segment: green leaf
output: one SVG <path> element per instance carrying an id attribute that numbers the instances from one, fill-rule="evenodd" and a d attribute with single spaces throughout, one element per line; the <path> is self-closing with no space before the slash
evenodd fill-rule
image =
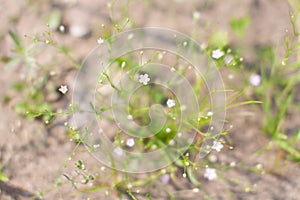
<path id="1" fill-rule="evenodd" d="M 10 58 L 9 62 L 5 64 L 5 68 L 8 69 L 12 68 L 18 65 L 22 62 L 22 57 L 18 56 L 19 57 L 14 57 Z"/>
<path id="2" fill-rule="evenodd" d="M 21 42 L 18 36 L 13 31 L 9 31 L 9 34 L 10 36 L 14 42 L 16 46 L 16 50 L 18 51 L 22 51 L 23 49 Z"/>
<path id="3" fill-rule="evenodd" d="M 53 30 L 57 29 L 58 27 L 61 23 L 61 14 L 59 10 L 54 10 L 50 15 L 47 22 L 50 28 Z"/>
<path id="4" fill-rule="evenodd" d="M 297 131 L 296 131 L 292 138 L 294 139 L 292 140 L 296 140 L 296 141 L 300 139 L 300 129 Z"/>
<path id="5" fill-rule="evenodd" d="M 7 176 L 5 176 L 0 170 L 0 181 L 4 181 L 5 182 L 9 180 Z"/>
<path id="6" fill-rule="evenodd" d="M 236 34 L 240 36 L 244 36 L 246 28 L 250 22 L 250 20 L 248 16 L 243 16 L 245 17 L 237 18 L 233 18 L 230 20 L 230 24 L 231 28 Z"/>
<path id="7" fill-rule="evenodd" d="M 187 174 L 189 178 L 190 181 L 195 185 L 200 186 L 201 184 L 195 176 L 193 172 L 193 169 L 190 167 L 188 167 L 187 170 Z"/>
<path id="8" fill-rule="evenodd" d="M 23 82 L 17 82 L 13 84 L 12 87 L 14 90 L 19 91 L 23 90 L 26 86 L 27 85 Z"/>
<path id="9" fill-rule="evenodd" d="M 131 200 L 137 200 L 137 199 L 133 194 L 131 191 L 132 190 L 127 190 L 127 194 L 133 199 Z"/>
<path id="10" fill-rule="evenodd" d="M 83 193 L 88 193 L 95 192 L 104 188 L 107 188 L 107 186 L 100 186 L 102 185 L 94 187 L 81 190 L 79 191 Z"/>
<path id="11" fill-rule="evenodd" d="M 221 49 L 226 46 L 227 46 L 229 42 L 228 33 L 223 31 L 219 31 L 212 33 L 210 40 L 211 45 L 215 48 L 219 48 Z"/>

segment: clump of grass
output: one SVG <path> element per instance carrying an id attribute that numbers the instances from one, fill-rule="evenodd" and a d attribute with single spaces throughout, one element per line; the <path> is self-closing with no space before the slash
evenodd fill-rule
<path id="1" fill-rule="evenodd" d="M 299 130 L 297 130 L 291 135 L 288 134 L 286 129 L 284 129 L 283 123 L 288 123 L 287 118 L 287 114 L 289 110 L 297 109 L 297 104 L 295 106 L 296 88 L 300 83 L 298 61 L 298 51 L 299 44 L 298 37 L 299 33 L 295 32 L 296 27 L 295 15 L 291 13 L 291 22 L 293 29 L 293 37 L 291 38 L 287 37 L 285 41 L 285 54 L 283 58 L 279 58 L 274 50 L 274 47 L 270 46 L 261 48 L 259 52 L 260 58 L 260 63 L 261 85 L 256 88 L 255 91 L 259 99 L 263 102 L 262 106 L 264 113 L 264 121 L 263 128 L 264 132 L 271 136 L 272 139 L 279 148 L 287 152 L 288 157 L 296 161 L 300 162 L 300 150 L 295 145 L 299 139 Z"/>

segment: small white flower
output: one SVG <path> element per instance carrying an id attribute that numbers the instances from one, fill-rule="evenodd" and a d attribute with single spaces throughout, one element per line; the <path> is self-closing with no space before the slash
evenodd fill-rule
<path id="1" fill-rule="evenodd" d="M 130 138 L 126 140 L 126 146 L 129 147 L 133 147 L 135 144 L 135 142 L 133 138 Z"/>
<path id="2" fill-rule="evenodd" d="M 62 94 L 66 94 L 68 92 L 68 88 L 67 85 L 61 85 L 59 89 L 58 89 Z"/>
<path id="3" fill-rule="evenodd" d="M 100 144 L 94 144 L 93 146 L 95 149 L 100 147 Z"/>
<path id="4" fill-rule="evenodd" d="M 165 174 L 160 177 L 160 181 L 164 184 L 166 184 L 170 181 L 171 177 L 169 174 Z"/>
<path id="5" fill-rule="evenodd" d="M 224 52 L 219 49 L 214 50 L 212 52 L 212 56 L 214 59 L 218 59 L 222 57 L 224 54 Z"/>
<path id="6" fill-rule="evenodd" d="M 207 116 L 212 116 L 213 114 L 212 110 L 211 112 L 210 110 L 207 114 Z"/>
<path id="7" fill-rule="evenodd" d="M 188 176 L 186 175 L 188 174 L 184 173 L 182 174 L 183 178 L 186 178 Z"/>
<path id="8" fill-rule="evenodd" d="M 212 147 L 212 149 L 217 150 L 215 151 L 220 152 L 223 147 L 223 144 L 220 142 L 214 141 Z"/>
<path id="9" fill-rule="evenodd" d="M 231 168 L 232 167 L 235 167 L 236 166 L 236 162 L 234 161 L 230 163 Z"/>
<path id="10" fill-rule="evenodd" d="M 170 146 L 174 146 L 176 144 L 175 140 L 170 140 L 169 143 Z"/>
<path id="11" fill-rule="evenodd" d="M 193 17 L 194 21 L 198 21 L 200 19 L 201 13 L 199 11 L 195 11 L 194 13 L 193 11 Z"/>
<path id="12" fill-rule="evenodd" d="M 132 120 L 133 118 L 133 116 L 132 115 L 128 115 L 127 118 L 128 120 Z"/>
<path id="13" fill-rule="evenodd" d="M 206 168 L 204 175 L 204 177 L 210 181 L 216 179 L 217 178 L 216 169 L 212 168 Z"/>
<path id="14" fill-rule="evenodd" d="M 135 36 L 133 35 L 132 33 L 128 35 L 127 39 L 130 40 Z"/>
<path id="15" fill-rule="evenodd" d="M 200 191 L 199 188 L 194 188 L 191 190 L 195 193 L 198 193 Z"/>
<path id="16" fill-rule="evenodd" d="M 234 78 L 234 74 L 229 74 L 228 77 L 228 79 L 232 80 Z"/>
<path id="17" fill-rule="evenodd" d="M 170 128 L 166 128 L 166 132 L 169 133 L 171 132 L 171 129 Z"/>
<path id="18" fill-rule="evenodd" d="M 147 74 L 142 74 L 144 75 L 140 75 L 139 78 L 139 82 L 143 84 L 143 85 L 147 85 L 150 80 L 149 75 Z"/>
<path id="19" fill-rule="evenodd" d="M 66 32 L 65 31 L 65 29 L 64 25 L 60 25 L 59 27 L 59 31 L 62 33 Z"/>
<path id="20" fill-rule="evenodd" d="M 103 44 L 104 42 L 104 41 L 100 36 L 97 40 L 98 45 L 99 44 Z"/>
<path id="21" fill-rule="evenodd" d="M 213 163 L 217 162 L 218 158 L 216 155 L 212 154 L 208 157 L 208 158 L 210 162 L 214 162 Z"/>
<path id="22" fill-rule="evenodd" d="M 158 55 L 158 59 L 161 60 L 163 59 L 164 55 L 163 53 L 159 53 Z"/>
<path id="23" fill-rule="evenodd" d="M 123 69 L 126 65 L 126 62 L 124 60 L 121 64 L 121 66 Z"/>
<path id="24" fill-rule="evenodd" d="M 151 144 L 151 150 L 156 150 L 157 149 L 157 145 L 153 144 L 152 146 Z"/>
<path id="25" fill-rule="evenodd" d="M 171 72 L 175 72 L 176 70 L 173 66 L 170 70 Z"/>
<path id="26" fill-rule="evenodd" d="M 255 86 L 259 86 L 261 82 L 261 76 L 257 74 L 251 74 L 250 78 L 249 76 L 249 81 L 251 85 Z"/>
<path id="27" fill-rule="evenodd" d="M 167 102 L 167 106 L 170 108 L 174 107 L 176 104 L 175 100 L 171 99 L 168 99 Z"/>

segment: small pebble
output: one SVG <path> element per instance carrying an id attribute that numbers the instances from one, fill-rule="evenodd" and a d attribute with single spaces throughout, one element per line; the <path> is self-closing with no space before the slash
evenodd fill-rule
<path id="1" fill-rule="evenodd" d="M 91 31 L 90 27 L 86 26 L 87 25 L 74 24 L 70 26 L 70 34 L 75 37 L 80 38 L 87 37 L 91 32 Z"/>

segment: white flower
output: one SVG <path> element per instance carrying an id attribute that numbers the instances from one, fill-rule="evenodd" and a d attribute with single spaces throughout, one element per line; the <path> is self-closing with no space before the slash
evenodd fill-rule
<path id="1" fill-rule="evenodd" d="M 216 169 L 212 168 L 206 168 L 204 175 L 204 177 L 210 181 L 216 179 L 217 178 Z"/>
<path id="2" fill-rule="evenodd" d="M 135 142 L 133 138 L 130 138 L 126 140 L 126 146 L 131 147 L 133 147 L 135 144 Z"/>
<path id="3" fill-rule="evenodd" d="M 214 141 L 212 147 L 212 149 L 217 150 L 215 151 L 220 152 L 223 147 L 223 144 L 220 142 Z"/>
<path id="4" fill-rule="evenodd" d="M 234 161 L 230 163 L 231 168 L 232 167 L 235 167 L 236 166 L 236 162 Z"/>
<path id="5" fill-rule="evenodd" d="M 67 85 L 61 85 L 59 89 L 58 89 L 62 94 L 66 94 L 68 92 L 68 88 Z"/>
<path id="6" fill-rule="evenodd" d="M 99 44 L 103 44 L 104 42 L 104 41 L 100 36 L 97 40 L 98 45 Z"/>
<path id="7" fill-rule="evenodd" d="M 199 188 L 194 188 L 191 190 L 195 193 L 198 193 L 200 191 Z"/>
<path id="8" fill-rule="evenodd" d="M 259 86 L 261 82 L 261 76 L 257 74 L 251 74 L 250 78 L 249 76 L 249 81 L 251 85 L 255 86 Z"/>
<path id="9" fill-rule="evenodd" d="M 167 106 L 170 108 L 174 107 L 176 104 L 175 100 L 171 99 L 168 99 L 167 102 Z"/>
<path id="10" fill-rule="evenodd" d="M 169 174 L 165 174 L 160 177 L 160 181 L 164 184 L 166 184 L 170 181 L 171 177 Z"/>
<path id="11" fill-rule="evenodd" d="M 216 155 L 212 154 L 208 157 L 208 158 L 210 162 L 214 162 L 213 163 L 217 162 L 218 158 Z"/>
<path id="12" fill-rule="evenodd" d="M 163 53 L 159 53 L 158 55 L 158 59 L 161 60 L 163 59 L 164 55 Z"/>
<path id="13" fill-rule="evenodd" d="M 200 19 L 201 13 L 199 11 L 195 11 L 194 13 L 193 11 L 193 17 L 194 21 L 198 21 Z"/>
<path id="14" fill-rule="evenodd" d="M 217 49 L 212 51 L 212 56 L 214 59 L 218 59 L 222 57 L 224 55 L 224 51 L 223 53 L 220 49 Z"/>
<path id="15" fill-rule="evenodd" d="M 175 72 L 176 70 L 173 66 L 170 70 L 171 72 Z"/>
<path id="16" fill-rule="evenodd" d="M 100 147 L 100 144 L 94 144 L 93 146 L 95 149 Z"/>
<path id="17" fill-rule="evenodd" d="M 128 35 L 127 39 L 130 40 L 135 36 L 133 35 L 132 33 Z"/>
<path id="18" fill-rule="evenodd" d="M 147 75 L 149 74 L 142 74 L 144 75 L 140 75 L 139 78 L 139 82 L 143 84 L 143 85 L 147 85 L 150 80 L 149 76 Z"/>
<path id="19" fill-rule="evenodd" d="M 170 128 L 166 128 L 166 132 L 169 133 L 171 132 L 171 129 Z"/>
<path id="20" fill-rule="evenodd" d="M 175 140 L 170 140 L 169 143 L 170 146 L 174 146 L 176 144 Z"/>
<path id="21" fill-rule="evenodd" d="M 60 25 L 59 27 L 59 31 L 62 33 L 66 32 L 65 31 L 65 29 L 64 25 Z"/>
<path id="22" fill-rule="evenodd" d="M 234 74 L 229 74 L 228 77 L 228 79 L 233 79 L 234 78 Z"/>
<path id="23" fill-rule="evenodd" d="M 212 110 L 211 112 L 210 110 L 207 114 L 207 116 L 212 116 L 213 114 Z"/>
<path id="24" fill-rule="evenodd" d="M 124 60 L 121 64 L 121 66 L 123 69 L 126 65 L 126 62 Z"/>

